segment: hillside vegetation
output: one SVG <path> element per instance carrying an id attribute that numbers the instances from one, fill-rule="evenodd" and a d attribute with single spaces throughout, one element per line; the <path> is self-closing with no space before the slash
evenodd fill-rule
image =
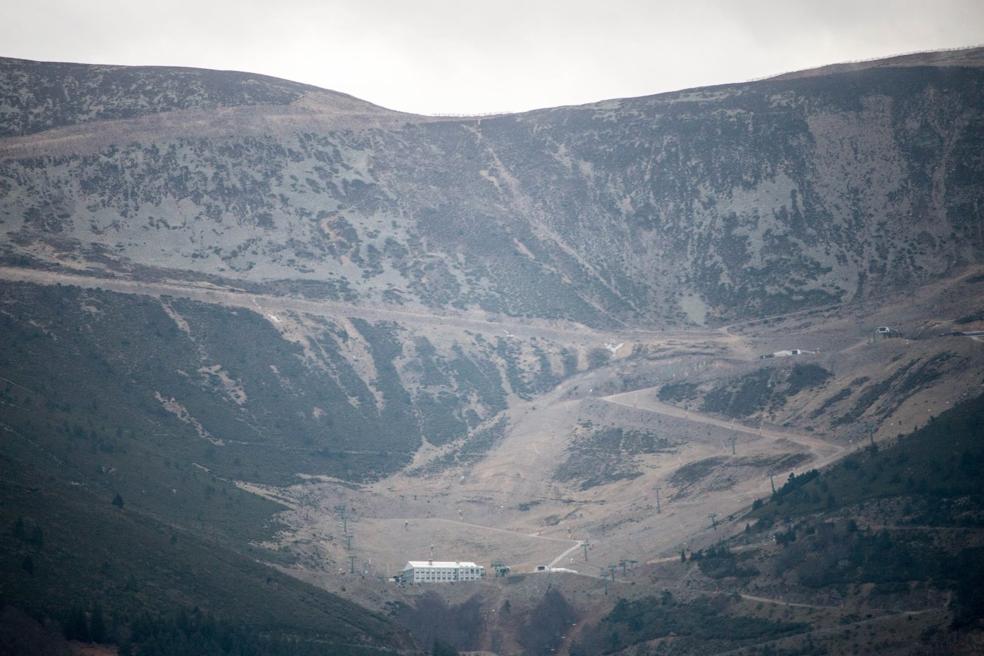
<path id="1" fill-rule="evenodd" d="M 668 591 L 647 586 L 619 602 L 600 621 L 585 628 L 571 649 L 572 654 L 633 653 L 633 645 L 660 654 L 704 654 L 746 648 L 748 654 L 823 654 L 851 652 L 863 646 L 867 653 L 971 653 L 984 618 L 984 609 L 979 592 L 984 582 L 984 550 L 978 538 L 984 521 L 984 446 L 980 439 L 984 425 L 984 395 L 958 405 L 890 446 L 866 448 L 821 472 L 814 470 L 791 478 L 767 499 L 756 502 L 744 533 L 706 549 L 683 553 L 681 566 L 692 568 L 691 581 L 710 590 L 678 600 Z M 915 616 L 927 617 L 914 642 L 899 642 L 899 635 L 911 630 Z M 780 608 L 790 602 L 781 618 L 763 612 L 763 600 Z M 887 630 L 861 630 L 865 621 L 885 623 Z M 825 615 L 840 605 L 841 613 Z M 798 607 L 798 620 L 790 614 Z"/>
<path id="2" fill-rule="evenodd" d="M 391 113 L 347 97 L 260 76 L 181 69 L 97 67 L 3 60 L 0 85 L 11 109 L 0 117 L 0 133 L 35 135 L 0 145 L 4 257 L 8 263 L 81 262 L 89 266 L 144 275 L 236 280 L 251 287 L 375 303 L 480 309 L 492 313 L 567 319 L 597 325 L 716 321 L 766 315 L 876 295 L 944 274 L 955 264 L 979 262 L 983 243 L 975 211 L 981 199 L 982 68 L 972 66 L 872 68 L 812 77 L 786 78 L 485 118 L 439 119 Z M 171 127 L 169 113 L 219 107 L 235 109 L 231 119 Z M 63 126 L 78 138 L 46 141 L 42 128 Z M 69 83 L 75 92 L 62 96 L 50 90 Z M 263 118 L 270 112 L 279 117 L 274 127 Z M 108 118 L 133 117 L 125 126 Z M 937 195 L 934 179 L 947 190 Z"/>
<path id="3" fill-rule="evenodd" d="M 966 402 L 891 445 L 857 447 L 858 436 L 894 437 L 980 384 L 978 322 L 984 192 L 984 48 L 963 53 L 508 115 L 450 118 L 395 113 L 340 93 L 252 74 L 159 67 L 124 67 L 0 60 L 0 651 L 64 653 L 68 640 L 115 645 L 121 654 L 367 654 L 472 649 L 524 652 L 703 654 L 729 650 L 808 654 L 948 647 L 981 634 L 982 398 Z M 508 558 L 515 574 L 434 598 L 386 582 L 387 569 L 442 539 L 449 558 Z M 884 642 L 840 642 L 839 631 L 872 630 L 885 625 Z M 792 338 L 804 342 L 795 359 L 768 358 Z M 905 329 L 877 342 L 870 333 L 895 318 Z M 768 477 L 796 470 L 766 499 Z"/>

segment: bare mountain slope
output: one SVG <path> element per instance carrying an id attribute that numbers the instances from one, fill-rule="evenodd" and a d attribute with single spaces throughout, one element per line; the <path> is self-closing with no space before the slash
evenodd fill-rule
<path id="1" fill-rule="evenodd" d="M 439 119 L 388 112 L 343 96 L 255 76 L 169 69 L 71 68 L 78 91 L 31 100 L 32 110 L 10 112 L 3 130 L 12 136 L 47 126 L 68 126 L 0 141 L 1 218 L 7 260 L 222 278 L 278 287 L 361 302 L 464 308 L 600 324 L 713 321 L 853 300 L 935 277 L 980 258 L 982 82 L 978 51 L 969 51 L 957 66 L 879 67 L 793 79 L 780 79 L 486 118 Z M 9 89 L 42 89 L 68 65 L 9 62 L 0 70 Z M 150 93 L 147 85 L 182 92 Z"/>
<path id="2" fill-rule="evenodd" d="M 0 69 L 0 467 L 24 481 L 0 487 L 6 523 L 22 529 L 4 536 L 15 605 L 45 613 L 93 614 L 101 602 L 134 613 L 149 609 L 126 578 L 71 609 L 57 572 L 86 572 L 73 586 L 142 564 L 78 560 L 71 550 L 63 499 L 78 497 L 78 522 L 138 516 L 150 522 L 143 538 L 165 582 L 213 543 L 258 574 L 224 597 L 265 600 L 261 558 L 297 577 L 413 623 L 430 604 L 384 580 L 395 568 L 437 542 L 436 558 L 507 560 L 518 576 L 443 591 L 476 628 L 456 646 L 507 653 L 570 648 L 572 624 L 605 616 L 618 595 L 651 594 L 658 580 L 688 597 L 680 612 L 702 612 L 691 584 L 708 585 L 693 568 L 670 567 L 682 548 L 697 551 L 743 530 L 741 513 L 787 476 L 832 464 L 868 441 L 889 441 L 978 390 L 984 371 L 981 349 L 984 228 L 984 77 L 979 49 L 821 70 L 769 80 L 491 117 L 425 117 L 393 112 L 338 93 L 242 73 L 1 61 Z M 365 644 L 403 649 L 405 637 L 373 619 Z M 557 584 L 574 603 L 543 596 L 559 577 L 531 573 L 537 564 L 570 567 Z M 547 619 L 565 618 L 546 642 L 536 635 Z M 50 543 L 42 549 L 29 531 L 51 524 Z M 251 607 L 226 608 L 227 620 L 248 622 Z M 302 600 L 304 587 L 284 588 L 288 600 Z M 184 535 L 209 542 L 184 552 Z M 227 585 L 226 568 L 208 582 Z M 33 508 L 18 525 L 15 508 Z"/>

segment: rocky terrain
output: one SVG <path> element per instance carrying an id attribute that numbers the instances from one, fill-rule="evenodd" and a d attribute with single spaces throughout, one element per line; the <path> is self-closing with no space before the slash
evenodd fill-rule
<path id="1" fill-rule="evenodd" d="M 4 60 L 0 163 L 6 260 L 16 262 L 233 280 L 245 284 L 366 303 L 459 308 L 511 315 L 569 319 L 593 325 L 701 323 L 861 299 L 931 279 L 980 260 L 981 95 L 978 51 L 968 51 L 952 67 L 923 66 L 918 58 L 890 65 L 491 117 L 440 120 L 390 112 L 346 96 L 258 76 L 200 71 L 73 66 Z"/>
<path id="2" fill-rule="evenodd" d="M 500 653 L 878 653 L 975 652 L 981 616 L 950 568 L 920 568 L 940 556 L 972 560 L 981 537 L 974 429 L 984 373 L 984 216 L 984 50 L 974 49 L 819 69 L 762 81 L 482 118 L 425 117 L 396 112 L 335 92 L 245 73 L 0 60 L 0 551 L 0 643 L 72 649 L 65 639 L 111 643 L 125 653 L 172 653 L 203 639 L 224 654 L 241 644 L 265 653 L 411 653 L 437 646 Z M 386 577 L 434 549 L 434 557 L 508 563 L 512 576 L 432 591 L 396 587 Z M 874 537 L 881 526 L 932 526 L 920 544 Z M 965 456 L 932 461 L 923 442 L 945 451 L 949 434 Z M 877 557 L 910 564 L 875 572 Z M 941 414 L 953 431 L 928 430 Z M 934 469 L 910 471 L 912 458 Z"/>

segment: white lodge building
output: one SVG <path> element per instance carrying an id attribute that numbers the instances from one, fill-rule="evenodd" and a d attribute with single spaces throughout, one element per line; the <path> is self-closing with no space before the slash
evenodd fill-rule
<path id="1" fill-rule="evenodd" d="M 473 581 L 480 580 L 484 575 L 485 568 L 473 562 L 427 561 L 408 561 L 402 572 L 402 578 L 405 583 L 450 583 L 462 581 Z"/>

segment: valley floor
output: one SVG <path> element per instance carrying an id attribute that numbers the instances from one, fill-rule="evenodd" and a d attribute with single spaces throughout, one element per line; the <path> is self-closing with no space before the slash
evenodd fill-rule
<path id="1" fill-rule="evenodd" d="M 603 332 L 577 325 L 531 320 L 491 320 L 476 313 L 434 314 L 422 309 L 380 308 L 275 296 L 173 282 L 149 282 L 0 267 L 1 280 L 47 285 L 67 285 L 156 298 L 183 298 L 256 312 L 274 325 L 297 315 L 398 322 L 412 332 L 425 332 L 437 343 L 466 333 L 551 341 L 574 349 L 607 348 L 614 356 L 605 364 L 567 377 L 547 391 L 525 399 L 511 393 L 506 409 L 486 422 L 505 421 L 504 435 L 477 457 L 460 457 L 468 439 L 420 449 L 408 467 L 368 484 L 355 484 L 328 477 L 306 476 L 290 486 L 238 481 L 240 488 L 286 505 L 283 531 L 260 546 L 290 557 L 280 568 L 294 576 L 378 610 L 390 611 L 396 603 L 412 608 L 433 592 L 453 607 L 477 596 L 487 610 L 507 603 L 530 613 L 549 588 L 563 590 L 582 626 L 598 621 L 618 597 L 633 598 L 664 588 L 683 598 L 730 592 L 713 581 L 702 580 L 682 564 L 680 554 L 697 552 L 747 531 L 747 509 L 792 478 L 828 466 L 872 443 L 887 443 L 980 390 L 984 361 L 981 343 L 967 337 L 949 335 L 961 310 L 982 296 L 969 273 L 903 298 L 888 298 L 868 307 L 827 308 L 717 329 Z M 405 589 L 387 580 L 408 560 L 428 559 L 507 563 L 513 576 L 472 585 Z M 736 592 L 734 604 L 792 622 L 819 612 L 854 630 L 899 618 L 891 609 L 844 624 L 841 604 L 748 591 Z M 516 649 L 516 626 L 489 614 L 477 642 L 492 651 Z M 905 621 L 916 627 L 943 611 L 937 605 L 908 610 Z M 733 552 L 753 554 L 771 546 L 767 539 L 738 545 Z M 904 338 L 878 339 L 875 327 L 892 325 Z M 803 356 L 760 359 L 782 349 L 804 349 Z M 813 633 L 818 641 L 841 630 L 826 627 Z M 542 565 L 576 572 L 535 572 Z M 571 647 L 573 630 L 556 647 Z M 787 637 L 760 643 L 779 647 Z"/>

